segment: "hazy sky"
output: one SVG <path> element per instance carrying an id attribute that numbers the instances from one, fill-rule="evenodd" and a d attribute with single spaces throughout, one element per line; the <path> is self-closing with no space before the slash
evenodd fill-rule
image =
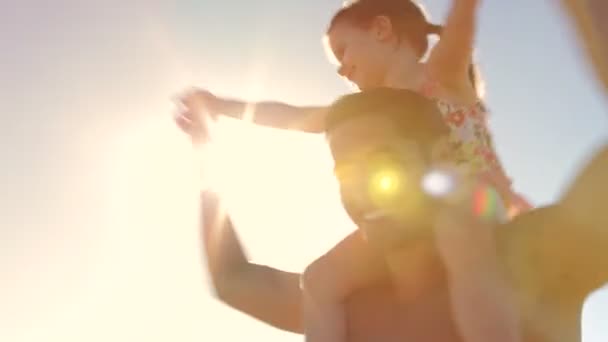
<path id="1" fill-rule="evenodd" d="M 213 299 L 202 268 L 197 229 L 197 172 L 194 152 L 171 122 L 171 97 L 191 85 L 205 86 L 220 94 L 257 99 L 277 99 L 296 104 L 323 104 L 350 90 L 327 61 L 319 40 L 333 11 L 340 6 L 341 0 L 172 1 L 160 0 L 53 1 L 7 0 L 0 2 L 0 101 L 2 112 L 0 143 L 2 196 L 0 200 L 0 340 L 5 341 L 241 341 L 246 340 L 295 341 L 301 338 L 275 330 L 225 307 Z M 564 19 L 550 1 L 484 1 L 480 23 L 477 56 L 486 80 L 493 127 L 500 154 L 518 189 L 539 205 L 555 199 L 574 171 L 606 137 L 608 122 L 605 102 Z M 321 137 L 281 132 L 228 122 L 220 127 L 227 198 L 245 244 L 254 260 L 296 272 L 353 228 L 338 203 L 328 156 Z M 608 291 L 602 291 L 590 302 L 584 318 L 585 342 L 608 341 L 608 330 L 600 320 L 608 315 Z M 424 3 L 435 21 L 442 20 L 449 0 L 428 0 Z"/>

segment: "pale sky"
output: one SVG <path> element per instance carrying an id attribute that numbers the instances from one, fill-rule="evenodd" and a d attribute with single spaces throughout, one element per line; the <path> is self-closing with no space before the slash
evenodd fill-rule
<path id="1" fill-rule="evenodd" d="M 247 340 L 298 341 L 300 337 L 278 331 L 225 307 L 213 298 L 204 272 L 196 223 L 198 215 L 196 154 L 171 121 L 171 97 L 191 85 L 206 87 L 220 94 L 257 99 L 274 99 L 296 104 L 323 104 L 350 90 L 325 57 L 320 38 L 329 19 L 342 0 L 173 1 L 161 0 L 52 1 L 7 0 L 0 2 L 0 101 L 2 106 L 0 183 L 3 190 L 0 205 L 0 340 L 13 342 L 46 341 L 243 341 Z M 539 204 L 554 201 L 574 171 L 606 137 L 608 122 L 605 102 L 564 19 L 550 1 L 486 1 L 481 12 L 477 55 L 486 80 L 493 127 L 499 151 L 518 189 Z M 219 129 L 224 179 L 231 180 L 224 190 L 239 231 L 253 260 L 297 272 L 353 228 L 338 203 L 327 150 L 321 137 L 275 131 L 232 122 L 222 122 Z M 585 342 L 607 341 L 608 292 L 599 291 L 589 303 L 584 318 Z M 449 0 L 426 0 L 426 8 L 436 21 L 443 19 Z"/>

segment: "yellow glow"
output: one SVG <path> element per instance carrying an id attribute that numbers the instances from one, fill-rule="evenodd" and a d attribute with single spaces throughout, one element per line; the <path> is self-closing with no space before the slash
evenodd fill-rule
<path id="1" fill-rule="evenodd" d="M 388 169 L 380 171 L 373 176 L 371 182 L 370 186 L 370 190 L 373 196 L 379 196 L 383 197 L 395 195 L 403 185 L 404 180 L 402 176 L 394 170 Z"/>
<path id="2" fill-rule="evenodd" d="M 380 180 L 379 184 L 382 191 L 388 191 L 392 189 L 395 183 L 394 182 L 393 178 L 387 175 L 384 175 Z"/>

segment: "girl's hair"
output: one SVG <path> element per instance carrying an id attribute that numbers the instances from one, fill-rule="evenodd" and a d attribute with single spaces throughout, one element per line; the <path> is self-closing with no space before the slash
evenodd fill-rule
<path id="1" fill-rule="evenodd" d="M 411 0 L 355 0 L 346 4 L 335 14 L 330 23 L 327 32 L 331 31 L 337 23 L 345 21 L 363 28 L 368 28 L 374 18 L 380 16 L 385 16 L 390 19 L 397 37 L 401 40 L 405 38 L 414 49 L 419 58 L 423 58 L 429 47 L 428 35 L 434 35 L 441 36 L 443 27 L 428 22 L 427 17 L 420 5 Z M 482 89 L 481 81 L 478 72 L 477 68 L 472 62 L 468 72 L 471 83 L 477 94 L 481 97 Z"/>

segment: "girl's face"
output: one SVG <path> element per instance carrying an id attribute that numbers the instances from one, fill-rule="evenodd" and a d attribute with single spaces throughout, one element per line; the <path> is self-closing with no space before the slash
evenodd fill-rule
<path id="1" fill-rule="evenodd" d="M 337 21 L 327 34 L 328 45 L 338 65 L 338 74 L 353 83 L 361 90 L 383 86 L 390 66 L 390 60 L 397 47 L 395 38 L 389 19 L 385 17 L 376 17 L 367 29 L 352 24 L 347 20 Z"/>

